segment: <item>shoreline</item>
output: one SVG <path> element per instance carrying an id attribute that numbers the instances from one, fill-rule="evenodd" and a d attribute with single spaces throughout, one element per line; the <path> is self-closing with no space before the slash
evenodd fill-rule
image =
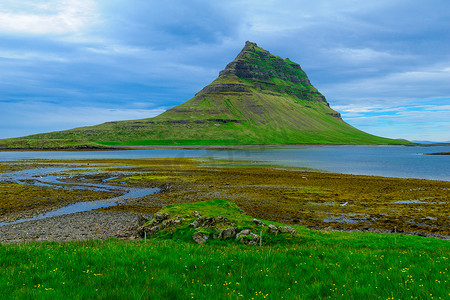
<path id="1" fill-rule="evenodd" d="M 0 152 L 25 152 L 48 151 L 87 151 L 85 152 L 94 151 L 107 151 L 130 150 L 155 149 L 239 149 L 268 148 L 280 148 L 313 147 L 327 146 L 334 147 L 344 147 L 348 146 L 363 147 L 429 147 L 450 146 L 448 143 L 437 143 L 435 144 L 368 144 L 271 144 L 227 145 L 115 145 L 102 147 L 100 146 L 61 147 L 47 148 L 0 148 Z"/>
<path id="2" fill-rule="evenodd" d="M 87 146 L 61 147 L 39 148 L 4 148 L 0 147 L 0 152 L 25 152 L 48 151 L 95 151 L 107 151 L 130 150 L 155 149 L 242 149 L 265 148 L 285 148 L 308 147 L 346 147 L 350 146 L 359 147 L 435 147 L 450 146 L 450 143 L 441 143 L 427 144 L 414 143 L 410 144 L 253 144 L 231 145 L 123 145 Z"/>

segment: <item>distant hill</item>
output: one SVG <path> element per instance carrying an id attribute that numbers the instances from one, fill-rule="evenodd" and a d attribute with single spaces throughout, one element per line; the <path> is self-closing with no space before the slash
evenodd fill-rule
<path id="1" fill-rule="evenodd" d="M 250 42 L 246 42 L 245 46 L 236 58 L 220 72 L 219 77 L 186 102 L 152 118 L 128 121 L 109 122 L 98 125 L 4 140 L 0 140 L 0 146 L 4 148 L 30 148 L 93 147 L 111 145 L 247 145 L 270 144 L 408 144 L 408 141 L 384 138 L 368 134 L 353 127 L 343 121 L 339 113 L 330 108 L 325 98 L 310 82 L 306 74 L 299 65 L 289 60 L 278 57 Z"/>

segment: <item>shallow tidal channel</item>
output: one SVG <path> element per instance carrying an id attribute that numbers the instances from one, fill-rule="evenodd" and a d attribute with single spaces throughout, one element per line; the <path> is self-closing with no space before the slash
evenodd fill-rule
<path id="1" fill-rule="evenodd" d="M 17 171 L 0 173 L 0 182 L 9 182 L 21 185 L 25 185 L 55 189 L 65 191 L 79 190 L 84 191 L 114 193 L 119 196 L 104 199 L 88 201 L 83 201 L 69 204 L 62 207 L 44 212 L 30 217 L 22 218 L 9 222 L 0 222 L 0 226 L 21 223 L 26 221 L 37 220 L 69 214 L 87 211 L 114 206 L 120 203 L 124 203 L 129 199 L 133 199 L 147 196 L 158 192 L 160 188 L 149 188 L 131 187 L 118 185 L 108 184 L 109 181 L 116 179 L 116 176 L 106 178 L 102 180 L 102 183 L 82 182 L 85 176 L 99 174 L 98 168 L 92 167 L 85 167 L 81 168 L 78 166 L 71 167 L 66 164 L 62 166 L 27 168 Z M 72 181 L 73 177 L 77 179 Z"/>

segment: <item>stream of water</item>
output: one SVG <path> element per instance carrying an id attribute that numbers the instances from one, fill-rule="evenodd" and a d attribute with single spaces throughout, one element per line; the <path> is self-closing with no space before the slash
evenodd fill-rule
<path id="1" fill-rule="evenodd" d="M 58 168 L 56 167 L 47 167 L 45 168 L 27 169 L 19 171 L 6 173 L 0 173 L 0 181 L 8 181 L 21 184 L 26 184 L 63 189 L 75 189 L 88 190 L 100 192 L 108 192 L 123 193 L 121 196 L 105 199 L 93 201 L 79 202 L 41 214 L 28 218 L 20 219 L 13 222 L 0 222 L 0 226 L 19 223 L 27 221 L 41 219 L 73 213 L 91 210 L 113 206 L 130 199 L 143 197 L 158 192 L 160 188 L 134 188 L 107 184 L 108 181 L 114 179 L 113 177 L 104 180 L 102 184 L 95 183 L 71 182 L 65 182 L 64 180 L 72 178 L 75 174 L 65 174 L 61 172 L 71 171 L 71 168 L 65 167 Z M 96 173 L 84 172 L 85 175 Z M 82 168 L 88 170 L 91 168 Z M 80 170 L 80 168 L 75 169 Z"/>

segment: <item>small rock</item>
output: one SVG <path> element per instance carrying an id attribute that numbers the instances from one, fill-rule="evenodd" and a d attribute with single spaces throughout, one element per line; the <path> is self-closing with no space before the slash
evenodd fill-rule
<path id="1" fill-rule="evenodd" d="M 244 244 L 253 245 L 257 244 L 260 240 L 260 236 L 254 233 L 249 230 L 243 230 L 236 235 L 236 239 L 240 239 L 240 242 Z"/>
<path id="2" fill-rule="evenodd" d="M 175 220 L 173 219 L 166 219 L 168 220 L 164 220 L 161 224 L 161 227 L 164 228 L 166 228 L 172 225 L 173 225 Z"/>
<path id="3" fill-rule="evenodd" d="M 194 211 L 193 214 L 194 216 L 199 218 L 200 217 L 201 217 L 200 213 L 198 211 Z"/>
<path id="4" fill-rule="evenodd" d="M 297 233 L 295 229 L 289 226 L 282 226 L 280 227 L 279 228 L 280 232 L 285 233 L 289 233 L 293 235 Z"/>
<path id="5" fill-rule="evenodd" d="M 170 214 L 168 213 L 164 213 L 162 214 L 156 214 L 155 213 L 154 218 L 157 222 L 161 222 L 169 218 Z"/>
<path id="6" fill-rule="evenodd" d="M 260 236 L 254 233 L 252 233 L 250 234 L 253 239 L 253 240 L 248 241 L 249 246 L 250 245 L 254 245 L 258 244 L 260 240 Z"/>
<path id="7" fill-rule="evenodd" d="M 205 227 L 214 227 L 218 222 L 218 220 L 213 217 L 199 217 L 199 218 L 190 224 L 189 226 L 194 228 Z"/>
<path id="8" fill-rule="evenodd" d="M 150 226 L 150 227 L 158 225 L 160 223 L 156 220 L 154 219 L 149 222 L 150 223 L 144 224 L 144 225 L 148 227 Z"/>
<path id="9" fill-rule="evenodd" d="M 194 228 L 198 228 L 199 226 L 198 225 L 198 221 L 196 220 L 189 224 L 189 227 Z"/>
<path id="10" fill-rule="evenodd" d="M 233 228 L 227 228 L 219 232 L 218 237 L 219 239 L 223 240 L 231 238 L 235 238 L 237 233 L 237 228 L 235 227 L 231 227 Z"/>
<path id="11" fill-rule="evenodd" d="M 229 219 L 225 217 L 221 216 L 217 216 L 217 218 L 216 219 L 220 222 L 229 222 Z"/>
<path id="12" fill-rule="evenodd" d="M 202 227 L 213 227 L 217 222 L 217 220 L 213 217 L 206 217 L 203 222 Z"/>
<path id="13" fill-rule="evenodd" d="M 252 231 L 248 229 L 244 230 L 243 230 L 237 234 L 236 238 L 238 238 L 242 236 L 249 235 L 251 232 L 252 234 Z"/>
<path id="14" fill-rule="evenodd" d="M 141 214 L 139 214 L 137 218 L 137 224 L 138 226 L 142 226 L 150 220 L 146 218 Z"/>
<path id="15" fill-rule="evenodd" d="M 208 240 L 208 235 L 205 234 L 200 232 L 197 232 L 193 234 L 193 239 L 197 244 L 201 244 L 205 242 L 206 242 L 207 238 Z"/>
<path id="16" fill-rule="evenodd" d="M 256 225 L 261 226 L 267 226 L 265 223 L 255 218 L 252 220 Z"/>
<path id="17" fill-rule="evenodd" d="M 152 227 L 148 226 L 142 228 L 139 233 L 140 233 L 141 236 L 144 236 L 146 232 L 148 238 L 149 237 L 152 236 L 158 233 L 161 228 L 161 227 L 157 225 Z"/>
<path id="18" fill-rule="evenodd" d="M 268 227 L 268 232 L 271 233 L 277 234 L 279 231 L 278 227 L 272 224 L 269 224 Z"/>

